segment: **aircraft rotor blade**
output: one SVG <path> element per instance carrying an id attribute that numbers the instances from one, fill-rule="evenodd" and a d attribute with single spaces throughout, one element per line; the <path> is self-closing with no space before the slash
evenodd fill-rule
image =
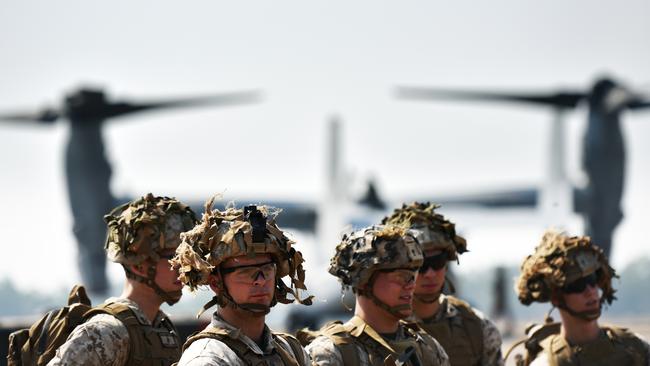
<path id="1" fill-rule="evenodd" d="M 33 113 L 19 113 L 14 113 L 0 114 L 0 121 L 21 123 L 28 122 L 46 124 L 52 123 L 58 119 L 60 115 L 58 111 L 51 109 L 47 108 L 39 112 Z"/>
<path id="2" fill-rule="evenodd" d="M 650 108 L 650 99 L 643 99 L 639 98 L 629 102 L 627 106 L 627 108 L 631 109 L 632 110 L 637 110 L 641 109 Z"/>
<path id="3" fill-rule="evenodd" d="M 201 97 L 183 98 L 136 103 L 126 102 L 110 103 L 101 117 L 105 119 L 127 115 L 132 113 L 162 109 L 183 108 L 209 106 L 223 106 L 256 103 L 261 101 L 261 93 L 257 91 L 247 91 L 249 92 L 228 93 Z"/>
<path id="4" fill-rule="evenodd" d="M 446 89 L 411 87 L 398 87 L 396 93 L 398 97 L 403 99 L 424 100 L 439 100 L 443 99 L 452 100 L 482 101 L 491 102 L 508 102 L 544 105 L 560 108 L 575 108 L 580 101 L 588 96 L 584 93 L 567 91 L 563 92 L 543 94 L 529 93 L 507 93 Z"/>

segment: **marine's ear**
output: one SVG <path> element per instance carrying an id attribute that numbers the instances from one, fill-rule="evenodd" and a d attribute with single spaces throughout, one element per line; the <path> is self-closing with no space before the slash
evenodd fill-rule
<path id="1" fill-rule="evenodd" d="M 212 273 L 210 274 L 208 279 L 209 285 L 213 292 L 217 293 L 215 294 L 220 294 L 223 284 L 221 274 L 217 272 Z"/>

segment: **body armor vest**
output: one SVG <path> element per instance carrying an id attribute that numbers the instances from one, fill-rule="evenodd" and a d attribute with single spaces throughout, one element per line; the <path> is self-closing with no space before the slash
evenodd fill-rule
<path id="1" fill-rule="evenodd" d="M 428 350 L 427 346 L 434 350 L 438 348 L 431 341 L 419 334 L 422 330 L 416 326 L 401 323 L 406 337 L 401 340 L 389 342 L 370 327 L 360 318 L 356 316 L 343 325 L 339 322 L 331 323 L 323 328 L 320 334 L 329 337 L 341 353 L 344 365 L 356 366 L 361 365 L 361 361 L 357 346 L 365 350 L 368 355 L 368 363 L 373 366 L 396 365 L 400 364 L 414 366 L 427 365 L 431 355 L 427 355 Z"/>
<path id="2" fill-rule="evenodd" d="M 452 365 L 465 366 L 471 366 L 480 364 L 484 346 L 482 321 L 471 309 L 470 305 L 463 301 L 451 296 L 447 296 L 446 300 L 458 310 L 458 316 L 452 317 L 446 317 L 440 320 L 418 322 L 418 325 L 439 342 L 446 352 Z M 441 309 L 441 311 L 446 311 L 446 309 Z"/>
<path id="3" fill-rule="evenodd" d="M 140 315 L 136 314 L 128 305 L 119 303 L 109 303 L 98 306 L 86 314 L 92 316 L 95 312 L 98 314 L 108 313 L 114 316 L 124 324 L 128 331 L 130 344 L 129 357 L 126 365 L 151 366 L 168 366 L 179 360 L 181 355 L 181 345 L 177 330 L 169 319 L 165 315 L 161 318 L 159 326 L 155 327 Z"/>
<path id="4" fill-rule="evenodd" d="M 548 357 L 550 365 L 555 366 L 587 365 L 594 366 L 619 365 L 642 366 L 647 365 L 645 350 L 642 341 L 625 329 L 621 328 L 608 328 L 604 327 L 601 336 L 596 340 L 587 344 L 578 346 L 573 346 L 569 345 L 565 338 L 558 334 L 550 335 L 539 344 Z"/>
<path id="5" fill-rule="evenodd" d="M 238 338 L 232 335 L 230 330 L 213 326 L 206 329 L 189 337 L 183 346 L 183 351 L 189 347 L 194 341 L 204 338 L 210 338 L 218 340 L 227 345 L 246 365 L 253 366 L 308 366 L 303 364 L 303 349 L 299 342 L 292 336 L 282 333 L 276 332 L 272 332 L 271 340 L 274 349 L 272 353 L 261 355 L 253 351 L 243 342 Z M 291 350 L 289 351 L 282 346 L 283 340 L 287 343 Z"/>

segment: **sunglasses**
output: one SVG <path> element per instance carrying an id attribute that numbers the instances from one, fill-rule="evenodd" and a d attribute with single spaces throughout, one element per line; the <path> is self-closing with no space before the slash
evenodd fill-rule
<path id="1" fill-rule="evenodd" d="M 396 269 L 380 270 L 387 274 L 388 281 L 397 284 L 401 286 L 405 286 L 414 283 L 416 278 L 416 273 L 414 269 L 408 269 L 405 268 L 401 269 Z"/>
<path id="2" fill-rule="evenodd" d="M 419 269 L 419 273 L 423 274 L 427 272 L 429 268 L 433 269 L 434 271 L 438 271 L 445 267 L 448 261 L 448 257 L 446 251 L 437 255 L 426 257 L 425 258 L 422 265 Z"/>
<path id="3" fill-rule="evenodd" d="M 562 289 L 563 293 L 574 294 L 581 293 L 589 286 L 593 287 L 597 286 L 598 280 L 598 276 L 594 273 L 593 273 L 585 277 L 583 277 L 564 286 Z"/>
<path id="4" fill-rule="evenodd" d="M 256 281 L 261 273 L 265 280 L 271 278 L 275 275 L 276 267 L 275 262 L 267 262 L 265 263 L 233 267 L 225 268 L 221 268 L 222 275 L 231 274 L 236 282 L 251 284 Z"/>

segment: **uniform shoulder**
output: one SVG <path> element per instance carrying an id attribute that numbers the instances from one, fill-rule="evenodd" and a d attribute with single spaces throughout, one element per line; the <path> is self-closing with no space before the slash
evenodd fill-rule
<path id="1" fill-rule="evenodd" d="M 177 366 L 198 365 L 214 365 L 218 366 L 235 365 L 242 365 L 241 361 L 234 351 L 224 343 L 215 338 L 204 337 L 197 339 L 187 346 L 182 355 Z"/>
<path id="2" fill-rule="evenodd" d="M 650 346 L 646 340 L 642 336 L 631 331 L 627 328 L 612 326 L 603 326 L 602 328 L 606 331 L 609 337 L 635 349 L 636 351 L 646 355 L 650 357 Z M 650 358 L 648 362 L 650 365 Z"/>
<path id="3" fill-rule="evenodd" d="M 87 321 L 75 328 L 69 336 L 65 343 L 58 349 L 55 356 L 47 365 L 121 365 L 125 363 L 128 357 L 130 345 L 128 330 L 120 320 L 109 314 L 98 314 L 93 316 Z"/>
<path id="4" fill-rule="evenodd" d="M 323 366 L 343 365 L 343 357 L 339 349 L 331 337 L 324 335 L 319 335 L 310 342 L 305 348 L 311 359 L 313 365 Z"/>

